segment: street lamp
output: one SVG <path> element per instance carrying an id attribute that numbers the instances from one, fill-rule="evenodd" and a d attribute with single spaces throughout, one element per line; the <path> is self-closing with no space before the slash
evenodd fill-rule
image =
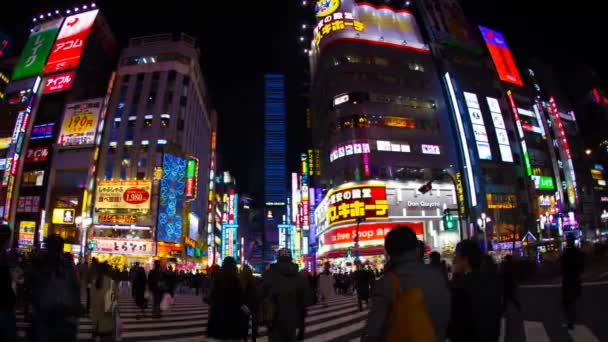
<path id="1" fill-rule="evenodd" d="M 486 229 L 487 225 L 487 223 L 491 222 L 491 220 L 489 217 L 488 218 L 484 212 L 481 212 L 481 217 L 477 219 L 478 226 L 480 227 L 483 233 L 484 245 L 485 252 L 488 252 L 488 238 Z"/>

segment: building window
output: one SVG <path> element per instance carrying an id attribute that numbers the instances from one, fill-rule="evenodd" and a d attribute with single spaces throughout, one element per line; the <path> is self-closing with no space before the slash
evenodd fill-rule
<path id="1" fill-rule="evenodd" d="M 41 186 L 43 185 L 44 177 L 44 171 L 40 170 L 41 171 L 31 171 L 23 172 L 23 180 L 22 182 L 23 186 Z"/>
<path id="2" fill-rule="evenodd" d="M 408 62 L 408 68 L 411 70 L 415 71 L 424 72 L 424 66 L 420 64 L 414 62 L 410 62 L 409 64 Z"/>
<path id="3" fill-rule="evenodd" d="M 159 80 L 160 76 L 160 74 L 157 70 L 156 72 L 153 72 L 152 76 L 152 80 Z"/>
<path id="4" fill-rule="evenodd" d="M 128 74 L 124 75 L 123 74 L 122 81 L 124 83 L 128 83 L 130 79 L 130 75 Z"/>
<path id="5" fill-rule="evenodd" d="M 105 180 L 109 180 L 113 178 L 114 164 L 114 158 L 107 158 L 105 164 L 104 174 L 104 178 Z"/>
<path id="6" fill-rule="evenodd" d="M 177 74 L 175 70 L 171 70 L 170 72 L 169 70 L 168 76 L 168 80 L 170 81 L 174 81 L 176 78 L 176 74 Z"/>
<path id="7" fill-rule="evenodd" d="M 138 74 L 137 75 L 137 81 L 139 82 L 143 82 L 145 75 L 144 73 L 140 73 Z"/>
<path id="8" fill-rule="evenodd" d="M 182 79 L 182 83 L 186 88 L 189 85 L 190 81 L 190 77 L 188 76 L 184 76 L 183 81 Z"/>
<path id="9" fill-rule="evenodd" d="M 120 178 L 121 180 L 125 180 L 129 177 L 130 173 L 130 159 L 126 158 L 123 158 L 121 162 L 120 173 Z"/>

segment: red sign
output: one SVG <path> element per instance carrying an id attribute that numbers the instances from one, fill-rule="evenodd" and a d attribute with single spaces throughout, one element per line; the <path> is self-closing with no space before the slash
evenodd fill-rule
<path id="1" fill-rule="evenodd" d="M 148 200 L 150 196 L 149 192 L 141 188 L 133 187 L 126 189 L 123 195 L 123 199 L 126 203 L 131 204 L 135 204 L 135 205 L 144 203 Z"/>
<path id="2" fill-rule="evenodd" d="M 65 19 L 65 20 L 58 35 L 43 71 L 46 74 L 72 69 L 77 67 L 90 31 L 99 10 L 94 10 L 86 12 L 75 14 Z"/>
<path id="3" fill-rule="evenodd" d="M 339 188 L 332 190 L 328 193 L 329 200 L 327 214 L 327 218 L 329 225 L 344 222 L 354 221 L 358 218 L 388 218 L 389 206 L 386 196 L 386 188 L 385 184 L 375 183 L 371 184 L 360 184 Z"/>
<path id="4" fill-rule="evenodd" d="M 57 92 L 70 89 L 72 85 L 74 76 L 74 71 L 67 72 L 49 76 L 45 80 L 45 85 L 44 83 L 43 93 L 50 93 Z"/>
<path id="5" fill-rule="evenodd" d="M 388 222 L 386 223 L 382 223 L 360 224 L 359 229 L 359 242 L 372 241 L 378 241 L 379 244 L 382 244 L 386 235 L 395 227 L 406 226 L 412 229 L 418 237 L 418 238 L 422 240 L 424 233 L 424 224 L 421 222 Z M 347 244 L 351 245 L 354 244 L 354 239 L 357 234 L 357 224 L 353 224 L 342 227 L 332 229 L 322 234 L 320 241 L 325 245 Z"/>
<path id="6" fill-rule="evenodd" d="M 35 147 L 27 150 L 26 156 L 25 158 L 25 162 L 44 162 L 48 160 L 48 156 L 49 152 L 48 147 Z"/>
<path id="7" fill-rule="evenodd" d="M 499 76 L 502 81 L 508 82 L 519 86 L 523 86 L 522 80 L 512 55 L 501 33 L 481 26 L 479 27 L 485 41 Z"/>

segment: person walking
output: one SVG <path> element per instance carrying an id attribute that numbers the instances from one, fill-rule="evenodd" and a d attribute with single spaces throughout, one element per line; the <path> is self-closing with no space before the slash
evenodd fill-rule
<path id="1" fill-rule="evenodd" d="M 163 272 L 162 273 L 160 260 L 154 260 L 154 268 L 149 272 L 148 279 L 148 287 L 150 291 L 153 298 L 152 315 L 155 318 L 161 318 L 161 311 L 160 306 L 163 295 L 166 289 Z"/>
<path id="2" fill-rule="evenodd" d="M 385 250 L 388 255 L 388 260 L 383 277 L 379 278 L 376 282 L 365 335 L 366 341 L 444 341 L 449 320 L 450 304 L 449 290 L 441 275 L 419 261 L 420 245 L 413 230 L 406 226 L 401 226 L 391 230 L 385 237 Z"/>
<path id="3" fill-rule="evenodd" d="M 257 282 L 249 265 L 244 265 L 240 275 L 241 286 L 244 292 L 245 300 L 245 304 L 247 307 L 250 314 L 247 320 L 251 322 L 251 341 L 255 342 L 257 338 L 259 318 L 259 309 L 260 293 Z M 244 325 L 243 340 L 246 342 L 249 334 L 249 325 L 248 323 Z"/>
<path id="4" fill-rule="evenodd" d="M 0 341 L 15 342 L 17 339 L 16 330 L 17 332 L 15 307 L 16 303 L 16 296 L 13 287 L 13 282 L 10 271 L 7 256 L 4 252 L 3 246 L 5 243 L 4 238 L 0 238 L 0 265 L 0 295 L 0 321 Z"/>
<path id="5" fill-rule="evenodd" d="M 143 267 L 137 267 L 139 268 L 135 271 L 135 275 L 133 279 L 133 284 L 132 286 L 134 295 L 134 299 L 137 306 L 140 310 L 140 314 L 135 315 L 137 320 L 141 319 L 144 315 L 144 310 L 146 309 L 148 302 L 148 298 L 146 298 L 147 280 L 145 271 Z"/>
<path id="6" fill-rule="evenodd" d="M 330 266 L 329 262 L 325 262 L 323 272 L 319 275 L 318 284 L 318 289 L 320 298 L 320 302 L 325 306 L 327 306 L 329 301 L 331 301 L 336 293 L 334 288 L 336 283 L 336 279 L 332 275 L 330 271 Z"/>
<path id="7" fill-rule="evenodd" d="M 52 236 L 47 239 L 47 253 L 42 253 L 33 261 L 32 284 L 32 341 L 37 342 L 57 341 L 68 342 L 75 342 L 77 338 L 78 318 L 82 312 L 79 283 L 74 265 L 71 260 L 64 259 L 63 250 L 63 240 L 58 236 Z"/>
<path id="8" fill-rule="evenodd" d="M 247 316 L 249 313 L 246 307 L 246 298 L 237 271 L 237 267 L 236 260 L 231 257 L 226 257 L 223 262 L 221 269 L 213 279 L 213 283 L 209 297 L 209 302 L 210 308 L 207 329 L 207 335 L 210 341 L 241 341 L 243 332 L 247 323 Z"/>
<path id="9" fill-rule="evenodd" d="M 366 307 L 369 307 L 369 301 L 373 279 L 374 279 L 372 275 L 365 269 L 360 260 L 355 261 L 356 270 L 353 274 L 354 284 L 355 289 L 357 293 L 358 305 L 359 311 L 363 311 L 363 302 L 365 302 Z"/>
<path id="10" fill-rule="evenodd" d="M 502 283 L 490 264 L 491 262 L 488 258 L 484 257 L 478 242 L 471 240 L 464 240 L 457 245 L 454 261 L 454 270 L 455 276 L 451 286 L 452 294 L 452 302 L 451 319 L 448 331 L 448 336 L 451 342 L 494 342 L 498 340 L 500 335 L 500 321 L 503 310 L 503 294 Z M 482 271 L 482 264 L 486 266 Z"/>
<path id="11" fill-rule="evenodd" d="M 113 306 L 116 302 L 117 289 L 116 284 L 112 276 L 112 269 L 106 262 L 97 264 L 97 268 L 96 277 L 91 288 L 91 318 L 93 329 L 92 334 L 95 342 L 108 341 L 113 336 L 114 330 L 114 318 L 113 314 L 114 310 Z"/>
<path id="12" fill-rule="evenodd" d="M 138 270 L 140 266 L 139 267 L 139 262 L 135 262 L 129 271 L 129 277 L 131 289 L 131 295 L 134 300 L 135 298 L 135 292 L 133 287 Z"/>
<path id="13" fill-rule="evenodd" d="M 175 297 L 175 291 L 177 287 L 178 282 L 178 278 L 177 274 L 170 265 L 167 270 L 164 274 L 164 279 L 166 287 L 166 292 L 170 294 L 172 296 L 170 297 Z M 182 277 L 184 274 L 182 270 L 182 272 Z"/>
<path id="14" fill-rule="evenodd" d="M 430 264 L 429 265 L 434 269 L 441 273 L 446 283 L 448 283 L 448 275 L 446 266 L 444 262 L 442 262 L 440 253 L 436 251 L 432 251 L 429 255 Z"/>
<path id="15" fill-rule="evenodd" d="M 508 307 L 508 302 L 512 302 L 518 311 L 521 311 L 521 305 L 517 297 L 517 285 L 514 272 L 514 267 L 511 255 L 506 255 L 503 260 L 501 264 L 501 276 L 503 281 L 504 299 L 504 306 L 503 310 L 506 314 Z"/>
<path id="16" fill-rule="evenodd" d="M 291 250 L 284 248 L 278 251 L 277 262 L 270 265 L 269 269 L 264 273 L 262 281 L 263 290 L 263 296 L 266 325 L 268 326 L 270 341 L 277 342 L 292 342 L 296 341 L 297 337 L 296 333 L 301 321 L 306 307 L 312 303 L 311 293 L 306 279 L 298 271 L 297 265 L 292 262 Z"/>
<path id="17" fill-rule="evenodd" d="M 582 294 L 581 276 L 584 270 L 584 255 L 582 251 L 575 246 L 575 238 L 573 234 L 568 234 L 566 240 L 566 247 L 561 257 L 562 278 L 561 299 L 561 305 L 566 321 L 565 326 L 572 331 L 577 318 L 576 311 L 576 303 L 578 299 Z"/>

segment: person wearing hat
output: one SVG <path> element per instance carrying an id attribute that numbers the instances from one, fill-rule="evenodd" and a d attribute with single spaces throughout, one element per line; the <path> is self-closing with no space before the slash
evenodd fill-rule
<path id="1" fill-rule="evenodd" d="M 457 245 L 454 261 L 454 269 L 455 279 L 451 286 L 452 294 L 452 307 L 450 324 L 447 332 L 451 342 L 489 342 L 498 341 L 500 334 L 500 322 L 503 310 L 503 295 L 502 282 L 495 272 L 483 269 L 484 260 L 488 260 L 483 254 L 478 241 L 464 240 Z"/>
<path id="2" fill-rule="evenodd" d="M 411 315 L 428 315 L 437 341 L 443 341 L 448 323 L 450 308 L 450 301 L 449 290 L 440 272 L 420 262 L 420 245 L 413 230 L 405 225 L 391 230 L 385 237 L 385 250 L 388 262 L 385 268 L 384 276 L 377 280 L 374 289 L 368 319 L 366 333 L 364 337 L 365 341 L 377 341 L 386 340 L 387 324 L 391 312 L 395 311 L 393 307 L 394 293 L 393 283 L 398 282 L 401 291 L 408 289 L 422 293 L 422 301 L 425 307 L 425 313 L 418 313 L 415 308 L 409 308 L 403 309 L 407 312 L 411 311 Z"/>
<path id="3" fill-rule="evenodd" d="M 307 281 L 303 275 L 299 273 L 297 265 L 292 262 L 291 250 L 283 248 L 278 251 L 277 260 L 275 264 L 270 265 L 269 269 L 264 273 L 262 283 L 262 290 L 263 294 L 262 307 L 264 322 L 268 327 L 270 340 L 272 341 L 289 342 L 296 341 L 296 332 L 305 316 L 305 310 L 307 306 L 312 304 L 312 296 Z"/>

